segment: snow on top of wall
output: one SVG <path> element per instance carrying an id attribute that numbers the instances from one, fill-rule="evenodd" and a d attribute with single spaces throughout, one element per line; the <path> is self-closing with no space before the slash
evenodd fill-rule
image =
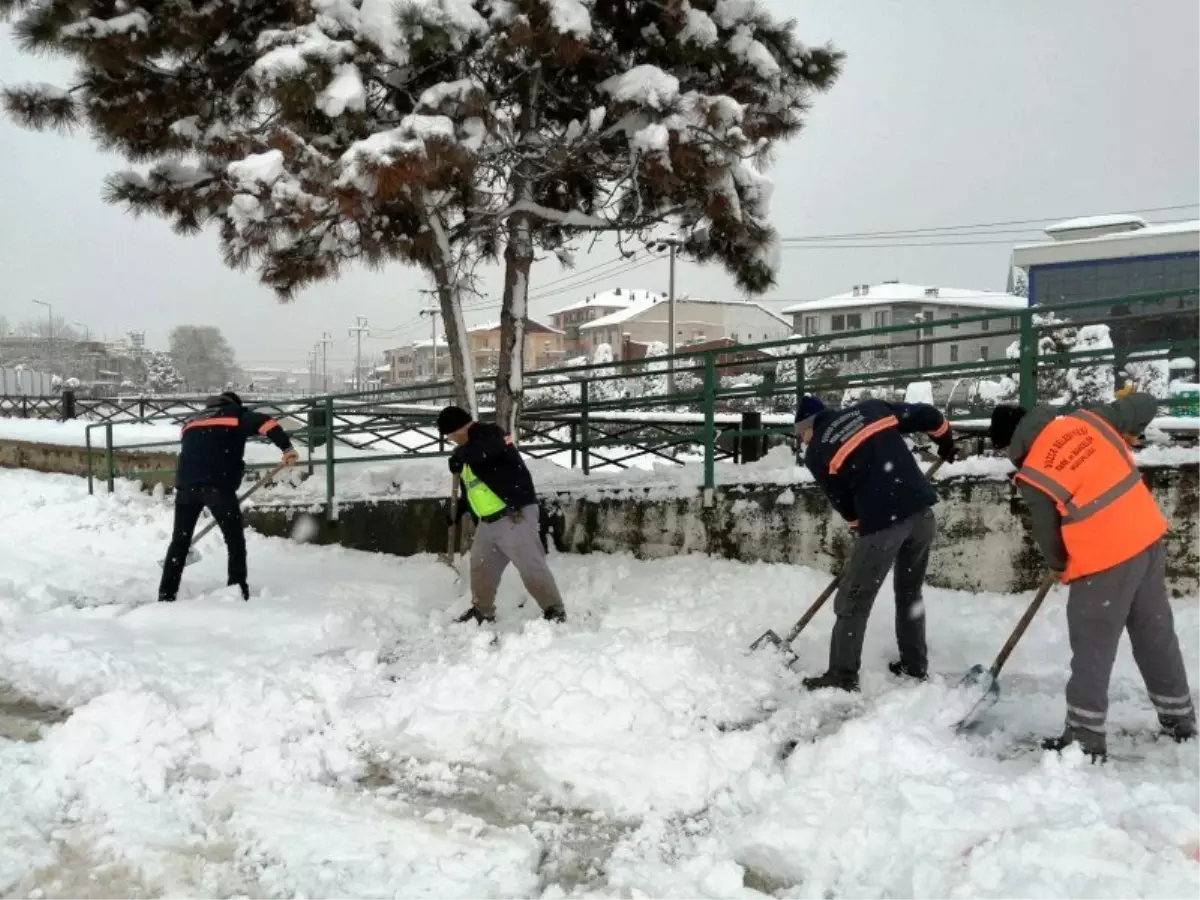
<path id="1" fill-rule="evenodd" d="M 992 292 L 958 288 L 936 288 L 937 294 L 931 297 L 926 292 L 935 288 L 931 286 L 892 282 L 868 286 L 867 294 L 856 294 L 851 291 L 819 299 L 798 303 L 783 309 L 783 314 L 789 314 L 859 306 L 885 305 L 891 303 L 917 303 L 927 305 L 943 305 L 973 307 L 984 309 L 1025 309 L 1028 305 L 1028 299 L 1001 292 Z"/>
<path id="2" fill-rule="evenodd" d="M 1179 357 L 1169 361 L 1169 368 L 1173 370 L 1186 370 L 1195 369 L 1197 365 L 1196 361 L 1189 357 Z"/>

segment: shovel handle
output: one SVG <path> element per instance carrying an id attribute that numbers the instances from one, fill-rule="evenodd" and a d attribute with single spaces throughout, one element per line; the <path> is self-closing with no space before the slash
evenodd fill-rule
<path id="1" fill-rule="evenodd" d="M 264 476 L 237 498 L 240 507 L 246 499 L 266 484 L 285 467 L 286 463 L 281 462 L 268 471 Z M 199 531 L 192 539 L 193 545 L 218 525 L 215 517 Z"/>
<path id="2" fill-rule="evenodd" d="M 449 510 L 452 523 L 448 529 L 446 559 L 452 561 L 457 554 L 461 532 L 461 520 L 458 516 L 460 497 L 460 480 L 458 476 L 451 474 L 451 487 L 449 503 Z"/>
<path id="3" fill-rule="evenodd" d="M 1051 572 L 1045 576 L 1034 597 L 997 656 L 989 671 L 993 679 L 997 677 L 1040 608 L 1049 591 L 1056 582 L 1055 576 Z"/>

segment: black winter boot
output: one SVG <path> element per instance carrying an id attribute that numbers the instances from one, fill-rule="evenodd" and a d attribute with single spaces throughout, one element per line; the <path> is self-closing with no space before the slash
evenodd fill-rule
<path id="1" fill-rule="evenodd" d="M 1196 737 L 1197 731 L 1195 718 L 1190 716 L 1160 716 L 1159 720 L 1162 733 L 1176 742 L 1181 743 L 1188 741 Z"/>
<path id="2" fill-rule="evenodd" d="M 855 693 L 859 691 L 859 684 L 857 676 L 849 676 L 830 671 L 818 676 L 804 678 L 802 682 L 804 689 L 811 691 L 825 689 L 835 689 Z"/>
<path id="3" fill-rule="evenodd" d="M 473 622 L 481 626 L 485 624 L 493 624 L 495 621 L 495 616 L 484 616 L 473 606 L 467 611 L 454 619 L 455 623 L 462 623 Z"/>
<path id="4" fill-rule="evenodd" d="M 236 585 L 239 589 L 244 601 L 248 601 L 250 598 L 250 591 L 248 587 L 248 584 L 243 582 Z"/>
<path id="5" fill-rule="evenodd" d="M 566 618 L 565 608 L 560 607 L 555 607 L 543 611 L 543 619 L 555 623 L 566 623 Z"/>
<path id="6" fill-rule="evenodd" d="M 1043 741 L 1042 746 L 1044 750 L 1060 752 L 1071 744 L 1078 744 L 1083 752 L 1095 763 L 1104 763 L 1107 759 L 1106 735 L 1101 734 L 1084 729 L 1078 729 L 1071 726 L 1065 726 L 1063 734 L 1056 738 L 1050 738 Z"/>
<path id="7" fill-rule="evenodd" d="M 176 598 L 174 596 L 164 595 L 160 595 L 158 598 L 158 602 L 175 602 Z"/>
<path id="8" fill-rule="evenodd" d="M 888 669 L 891 674 L 897 677 L 910 678 L 919 682 L 924 682 L 928 680 L 927 670 L 911 670 L 901 661 L 888 662 Z"/>

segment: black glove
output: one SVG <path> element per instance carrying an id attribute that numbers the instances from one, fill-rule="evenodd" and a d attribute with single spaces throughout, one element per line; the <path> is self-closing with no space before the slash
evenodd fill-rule
<path id="1" fill-rule="evenodd" d="M 465 465 L 461 458 L 453 454 L 449 457 L 448 464 L 449 469 L 452 474 L 459 475 L 463 470 Z"/>
<path id="2" fill-rule="evenodd" d="M 954 440 L 952 436 L 947 436 L 937 442 L 937 456 L 945 462 L 950 463 L 954 461 L 956 454 L 956 449 Z"/>

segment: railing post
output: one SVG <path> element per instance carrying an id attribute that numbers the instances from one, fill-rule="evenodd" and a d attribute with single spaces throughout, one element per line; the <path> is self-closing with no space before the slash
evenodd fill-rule
<path id="1" fill-rule="evenodd" d="M 325 458 L 326 480 L 326 507 L 328 519 L 337 519 L 337 511 L 334 505 L 335 483 L 334 460 L 333 423 L 333 399 L 328 395 L 325 399 Z"/>
<path id="2" fill-rule="evenodd" d="M 106 462 L 108 493 L 112 494 L 115 490 L 115 458 L 113 444 L 113 426 L 111 421 L 105 424 L 106 438 Z"/>
<path id="3" fill-rule="evenodd" d="M 796 380 L 796 399 L 795 408 L 798 409 L 800 401 L 807 391 L 806 374 L 806 357 L 802 355 L 797 357 L 795 362 Z"/>
<path id="4" fill-rule="evenodd" d="M 138 416 L 138 421 L 144 423 L 146 419 L 145 411 L 146 407 L 146 402 L 144 396 L 138 400 L 139 407 Z"/>
<path id="5" fill-rule="evenodd" d="M 569 425 L 570 443 L 570 467 L 573 471 L 576 467 L 577 461 L 577 450 L 578 428 L 577 423 L 573 422 Z"/>
<path id="6" fill-rule="evenodd" d="M 22 418 L 29 418 L 28 402 L 28 398 L 25 394 L 22 397 Z"/>
<path id="7" fill-rule="evenodd" d="M 94 482 L 92 453 L 91 432 L 91 428 L 85 425 L 86 468 L 89 496 L 94 495 Z"/>
<path id="8" fill-rule="evenodd" d="M 61 419 L 65 421 L 76 418 L 76 396 L 73 390 L 68 389 L 62 392 L 61 409 Z"/>
<path id="9" fill-rule="evenodd" d="M 762 430 L 762 413 L 758 411 L 745 410 L 742 414 L 741 429 L 742 433 L 739 437 L 740 449 L 740 460 L 742 464 L 758 461 L 762 456 L 762 450 L 764 437 L 761 435 L 747 436 L 745 432 Z"/>
<path id="10" fill-rule="evenodd" d="M 715 446 L 716 440 L 715 417 L 716 386 L 717 380 L 715 358 L 714 354 L 710 352 L 705 354 L 703 395 L 704 415 L 703 437 L 704 445 L 704 488 L 711 491 L 715 486 Z"/>
<path id="11" fill-rule="evenodd" d="M 1038 342 L 1034 327 L 1032 308 L 1020 312 L 1019 363 L 1019 404 L 1027 410 L 1033 409 L 1037 401 L 1037 387 L 1036 378 L 1037 372 Z"/>
<path id="12" fill-rule="evenodd" d="M 590 474 L 589 445 L 590 434 L 588 409 L 589 395 L 589 383 L 586 379 L 580 382 L 581 417 L 580 422 L 580 445 L 582 456 L 582 470 L 585 475 Z"/>

